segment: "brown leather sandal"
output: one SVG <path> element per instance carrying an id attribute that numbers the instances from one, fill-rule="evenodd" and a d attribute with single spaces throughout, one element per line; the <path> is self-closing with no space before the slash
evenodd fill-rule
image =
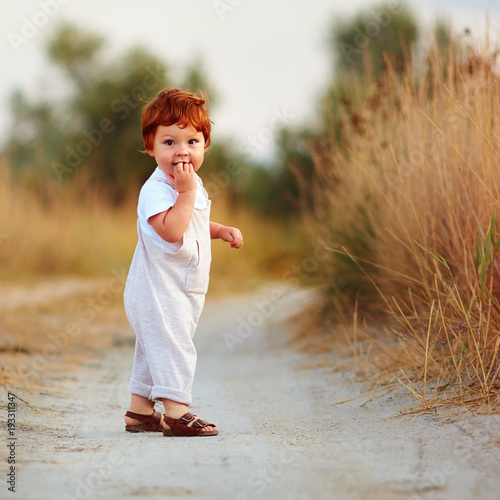
<path id="1" fill-rule="evenodd" d="M 204 421 L 189 412 L 176 420 L 165 415 L 164 422 L 170 426 L 170 430 L 163 429 L 163 436 L 213 436 L 217 435 L 219 431 L 217 429 L 209 431 L 203 431 L 204 427 L 211 426 L 215 427 L 215 425 Z"/>
<path id="2" fill-rule="evenodd" d="M 138 414 L 133 412 L 127 411 L 125 415 L 126 416 L 140 421 L 140 424 L 125 424 L 125 430 L 129 432 L 159 432 L 163 431 L 167 432 L 169 431 L 163 428 L 162 419 L 163 415 L 160 413 L 154 410 L 152 414 L 148 415 Z"/>

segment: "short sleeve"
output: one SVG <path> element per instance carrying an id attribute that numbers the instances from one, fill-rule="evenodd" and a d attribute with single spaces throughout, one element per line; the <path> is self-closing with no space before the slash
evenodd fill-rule
<path id="1" fill-rule="evenodd" d="M 143 223 L 148 223 L 149 218 L 157 214 L 168 210 L 174 205 L 178 195 L 174 188 L 165 182 L 158 180 L 151 180 L 142 187 L 139 198 L 138 207 L 138 215 Z"/>

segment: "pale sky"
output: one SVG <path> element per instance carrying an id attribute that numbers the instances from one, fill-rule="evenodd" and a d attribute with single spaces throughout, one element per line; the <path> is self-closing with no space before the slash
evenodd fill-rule
<path id="1" fill-rule="evenodd" d="M 218 93 L 218 106 L 212 111 L 213 137 L 230 137 L 243 144 L 251 138 L 260 137 L 261 157 L 266 158 L 272 154 L 272 130 L 281 122 L 291 125 L 313 122 L 316 114 L 315 107 L 332 67 L 326 45 L 328 30 L 335 16 L 349 16 L 362 9 L 379 7 L 380 1 L 353 0 L 175 0 L 22 0 L 4 5 L 0 25 L 0 55 L 4 69 L 0 84 L 0 145 L 8 132 L 9 122 L 8 98 L 14 88 L 21 87 L 34 96 L 43 91 L 57 93 L 52 75 L 47 70 L 42 48 L 55 26 L 62 21 L 71 21 L 106 36 L 109 43 L 107 55 L 120 54 L 140 43 L 165 61 L 176 72 L 198 56 L 203 60 L 210 80 Z M 450 20 L 458 33 L 468 26 L 475 35 L 484 35 L 488 11 L 492 36 L 500 40 L 500 0 L 410 0 L 405 3 L 413 10 L 422 25 L 430 27 L 438 15 L 443 19 Z M 36 25 L 27 38 L 22 36 L 28 22 Z M 26 43 L 13 44 L 17 36 L 24 37 Z M 398 1 L 387 0 L 389 4 L 397 5 Z"/>

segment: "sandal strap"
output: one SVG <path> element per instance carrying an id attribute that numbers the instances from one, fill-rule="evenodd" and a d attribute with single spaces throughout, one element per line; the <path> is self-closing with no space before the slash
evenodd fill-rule
<path id="1" fill-rule="evenodd" d="M 212 426 L 215 427 L 215 425 L 202 420 L 192 413 L 188 412 L 181 417 L 177 419 L 171 418 L 165 415 L 165 421 L 171 429 L 173 434 L 179 436 L 186 436 L 199 435 L 202 431 L 202 429 L 208 426 Z"/>
<path id="2" fill-rule="evenodd" d="M 146 424 L 150 423 L 159 424 L 161 423 L 161 420 L 162 414 L 154 410 L 153 409 L 153 413 L 149 415 L 145 415 L 136 413 L 129 411 L 126 412 L 125 416 L 138 420 L 143 423 Z"/>

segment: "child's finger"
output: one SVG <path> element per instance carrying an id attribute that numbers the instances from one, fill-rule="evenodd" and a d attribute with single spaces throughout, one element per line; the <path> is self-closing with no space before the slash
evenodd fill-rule
<path id="1" fill-rule="evenodd" d="M 235 232 L 231 234 L 232 238 L 231 245 L 232 248 L 240 248 L 243 244 L 243 239 L 241 234 L 239 231 L 235 231 Z"/>

